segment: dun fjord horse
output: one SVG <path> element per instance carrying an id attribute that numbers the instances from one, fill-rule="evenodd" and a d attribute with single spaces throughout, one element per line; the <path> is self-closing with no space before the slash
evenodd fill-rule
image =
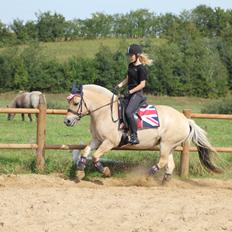
<path id="1" fill-rule="evenodd" d="M 11 108 L 37 108 L 39 104 L 39 95 L 42 94 L 40 91 L 33 91 L 31 92 L 25 92 L 18 94 L 10 104 L 8 107 Z M 13 120 L 15 113 L 9 113 L 8 116 L 8 120 Z M 27 114 L 31 122 L 32 120 L 31 114 Z M 22 119 L 24 122 L 24 115 L 22 112 L 21 117 L 22 115 Z"/>
<path id="2" fill-rule="evenodd" d="M 63 122 L 68 126 L 73 126 L 78 123 L 83 116 L 89 115 L 91 119 L 90 128 L 92 136 L 92 139 L 82 152 L 80 159 L 77 165 L 78 174 L 80 179 L 84 177 L 84 171 L 86 164 L 86 158 L 92 150 L 97 150 L 93 153 L 92 157 L 95 167 L 105 176 L 110 176 L 110 171 L 108 167 L 103 167 L 99 160 L 100 157 L 113 148 L 119 146 L 123 132 L 118 127 L 118 122 L 115 122 L 118 116 L 118 108 L 117 97 L 112 100 L 113 93 L 108 90 L 107 89 L 97 85 L 83 85 L 79 90 L 73 93 L 68 97 L 69 105 L 68 111 Z M 149 171 L 149 175 L 153 175 L 161 169 L 165 167 L 164 181 L 170 178 L 175 166 L 173 158 L 173 152 L 176 147 L 184 143 L 193 142 L 197 147 L 201 163 L 209 170 L 216 172 L 221 172 L 221 170 L 212 163 L 210 159 L 210 153 L 215 152 L 215 151 L 207 139 L 205 131 L 198 126 L 193 120 L 188 119 L 181 113 L 171 107 L 162 105 L 157 105 L 157 109 L 161 127 L 149 129 L 138 130 L 138 137 L 141 144 L 125 146 L 134 146 L 137 148 L 153 148 L 159 144 L 160 150 L 160 158 L 158 163 L 153 166 Z"/>

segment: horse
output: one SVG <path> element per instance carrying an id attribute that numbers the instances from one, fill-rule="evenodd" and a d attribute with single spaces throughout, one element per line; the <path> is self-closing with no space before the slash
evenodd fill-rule
<path id="1" fill-rule="evenodd" d="M 90 115 L 90 129 L 92 137 L 90 142 L 82 151 L 81 155 L 77 164 L 77 177 L 79 180 L 83 179 L 85 175 L 86 159 L 92 150 L 95 150 L 92 156 L 92 160 L 97 170 L 102 173 L 104 177 L 108 177 L 112 175 L 108 166 L 104 167 L 100 161 L 100 157 L 113 148 L 118 147 L 122 139 L 124 132 L 120 130 L 117 122 L 118 112 L 118 96 L 114 95 L 111 91 L 101 86 L 91 84 L 89 85 L 83 85 L 80 89 L 76 88 L 68 98 L 69 107 L 63 121 L 66 125 L 71 127 L 75 125 L 85 116 Z M 187 118 L 180 112 L 170 106 L 162 105 L 158 105 L 156 106 L 159 117 L 160 127 L 156 128 L 138 130 L 138 136 L 140 143 L 136 145 L 125 145 L 125 147 L 130 146 L 134 146 L 134 148 L 143 149 L 153 148 L 159 145 L 160 154 L 159 161 L 150 168 L 147 173 L 148 177 L 152 176 L 157 173 L 160 169 L 164 169 L 163 182 L 170 180 L 175 166 L 173 156 L 173 152 L 176 147 L 180 145 L 192 142 L 197 146 L 200 161 L 207 170 L 217 173 L 222 172 L 221 168 L 217 167 L 211 160 L 211 154 L 216 152 L 210 143 L 204 130 L 200 127 L 192 120 Z"/>
<path id="2" fill-rule="evenodd" d="M 17 95 L 13 100 L 8 107 L 11 108 L 38 108 L 39 102 L 39 95 L 42 94 L 40 91 L 33 91 L 31 92 L 22 92 Z M 13 120 L 15 113 L 9 113 L 7 117 L 8 120 Z M 28 115 L 30 122 L 32 122 L 32 118 L 30 112 Z M 22 121 L 24 121 L 25 120 L 24 115 L 24 113 L 21 113 Z"/>

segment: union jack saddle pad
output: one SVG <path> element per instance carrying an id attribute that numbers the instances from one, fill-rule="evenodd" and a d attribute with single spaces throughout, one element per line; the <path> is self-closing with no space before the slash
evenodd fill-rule
<path id="1" fill-rule="evenodd" d="M 137 124 L 137 128 L 139 129 L 152 128 L 156 128 L 160 126 L 160 124 L 157 111 L 155 106 L 151 105 L 147 105 L 147 106 L 139 108 L 135 115 L 135 117 Z"/>

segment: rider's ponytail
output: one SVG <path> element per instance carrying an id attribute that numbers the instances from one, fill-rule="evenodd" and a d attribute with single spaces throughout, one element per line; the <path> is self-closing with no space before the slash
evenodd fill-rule
<path id="1" fill-rule="evenodd" d="M 143 53 L 139 55 L 139 59 L 142 64 L 147 65 L 152 65 L 153 61 L 153 60 L 149 58 L 147 54 Z"/>

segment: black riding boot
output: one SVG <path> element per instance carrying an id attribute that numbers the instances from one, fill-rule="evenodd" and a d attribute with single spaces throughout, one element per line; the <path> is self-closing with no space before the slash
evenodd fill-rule
<path id="1" fill-rule="evenodd" d="M 131 145 L 139 144 L 139 139 L 138 141 L 137 133 L 132 133 L 130 137 L 129 143 L 133 144 Z"/>

